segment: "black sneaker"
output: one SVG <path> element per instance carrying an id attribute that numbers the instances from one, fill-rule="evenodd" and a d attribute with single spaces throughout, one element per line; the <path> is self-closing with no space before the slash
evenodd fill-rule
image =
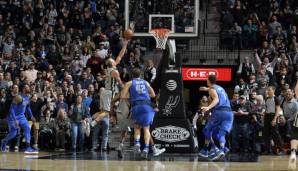
<path id="1" fill-rule="evenodd" d="M 123 151 L 121 150 L 116 151 L 118 152 L 118 158 L 122 159 L 123 157 Z"/>

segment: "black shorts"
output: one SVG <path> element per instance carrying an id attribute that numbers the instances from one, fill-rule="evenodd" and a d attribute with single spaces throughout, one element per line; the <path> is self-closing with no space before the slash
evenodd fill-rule
<path id="1" fill-rule="evenodd" d="M 292 126 L 291 133 L 291 139 L 296 140 L 298 140 L 298 128 L 294 126 Z"/>

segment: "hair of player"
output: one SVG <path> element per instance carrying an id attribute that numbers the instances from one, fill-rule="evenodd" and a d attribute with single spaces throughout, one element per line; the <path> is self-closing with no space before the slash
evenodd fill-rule
<path id="1" fill-rule="evenodd" d="M 214 75 L 210 75 L 209 74 L 208 79 L 211 84 L 216 84 L 216 76 Z"/>
<path id="2" fill-rule="evenodd" d="M 139 78 L 141 75 L 141 70 L 137 68 L 136 68 L 134 69 L 133 69 L 132 73 L 132 77 L 135 78 Z"/>

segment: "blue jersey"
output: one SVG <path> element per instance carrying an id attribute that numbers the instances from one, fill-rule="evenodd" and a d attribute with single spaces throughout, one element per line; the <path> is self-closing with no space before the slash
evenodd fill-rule
<path id="1" fill-rule="evenodd" d="M 145 80 L 141 79 L 134 79 L 133 81 L 132 79 L 132 84 L 130 88 L 130 98 L 132 103 L 138 101 L 150 101 L 150 97 L 148 91 L 147 82 Z"/>
<path id="2" fill-rule="evenodd" d="M 221 86 L 215 85 L 213 87 L 215 90 L 218 96 L 219 100 L 218 104 L 214 107 L 214 110 L 219 109 L 217 110 L 224 109 L 231 109 L 230 102 L 226 92 Z"/>
<path id="3" fill-rule="evenodd" d="M 20 96 L 22 97 L 22 102 L 18 104 L 16 104 L 12 103 L 10 107 L 9 113 L 8 120 L 19 120 L 23 118 L 25 118 L 25 112 L 27 111 L 29 115 L 30 119 L 33 115 L 32 116 L 32 112 L 29 105 L 30 105 L 30 98 L 28 96 L 24 95 Z"/>

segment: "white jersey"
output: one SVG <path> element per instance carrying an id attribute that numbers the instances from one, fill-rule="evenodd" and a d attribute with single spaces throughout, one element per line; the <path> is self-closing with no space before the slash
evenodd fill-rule
<path id="1" fill-rule="evenodd" d="M 114 68 L 108 68 L 107 71 L 107 77 L 105 83 L 105 88 L 106 90 L 110 90 L 112 91 L 114 95 L 119 92 L 118 85 L 118 84 L 115 78 L 113 78 L 111 73 L 113 73 L 111 72 L 117 69 Z"/>

